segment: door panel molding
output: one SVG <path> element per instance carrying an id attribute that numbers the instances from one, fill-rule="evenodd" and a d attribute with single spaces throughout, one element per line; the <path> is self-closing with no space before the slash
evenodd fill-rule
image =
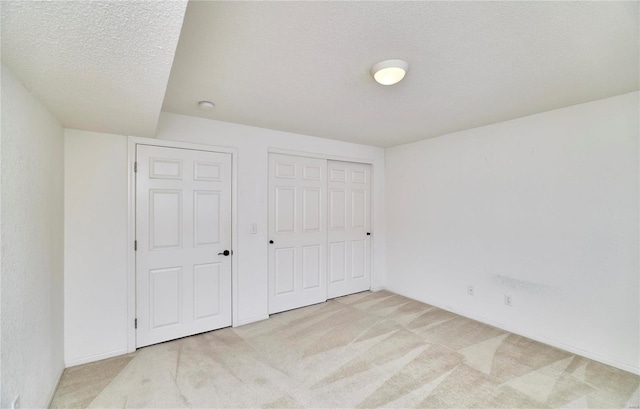
<path id="1" fill-rule="evenodd" d="M 268 231 L 270 243 L 268 249 L 268 312 L 271 314 L 326 301 L 327 275 L 326 264 L 327 228 L 326 215 L 327 192 L 326 171 L 326 160 L 269 153 L 268 214 Z M 282 171 L 284 163 L 287 167 Z"/>
<path id="2" fill-rule="evenodd" d="M 324 266 L 322 286 L 326 286 L 324 300 L 317 296 L 316 302 L 371 289 L 372 225 L 372 164 L 348 160 L 333 160 L 321 155 L 303 153 L 299 155 L 294 152 L 269 148 L 269 240 L 269 314 L 312 304 L 311 297 L 300 295 L 314 283 L 317 271 L 311 264 L 311 252 L 311 243 L 302 243 L 305 234 L 315 230 L 310 228 L 319 225 L 313 215 L 316 208 L 322 208 L 324 219 L 319 228 L 326 237 L 324 243 L 318 242 L 322 247 L 322 262 Z M 306 185 L 314 181 L 320 184 L 323 193 L 318 204 L 317 197 L 309 194 L 314 189 Z M 282 263 L 278 254 L 285 247 L 289 250 L 287 263 Z M 289 294 L 291 302 L 285 302 L 280 294 Z M 283 280 L 287 283 L 287 293 L 283 292 Z M 317 168 L 323 168 L 320 177 Z M 288 189 L 288 195 L 281 194 Z M 281 169 L 286 163 L 286 171 Z"/>
<path id="3" fill-rule="evenodd" d="M 136 330 L 134 326 L 136 315 L 136 272 L 134 246 L 136 238 L 135 177 L 134 164 L 136 160 L 136 145 L 143 145 L 195 150 L 209 152 L 231 154 L 231 245 L 234 250 L 238 248 L 237 192 L 238 158 L 238 149 L 234 148 L 211 145 L 207 145 L 129 136 L 128 141 L 128 209 L 127 250 L 128 254 L 127 263 L 127 341 L 126 352 L 130 353 L 136 351 Z M 231 306 L 232 326 L 237 326 L 262 319 L 267 316 L 253 317 L 240 321 L 238 314 L 238 276 L 237 257 L 232 257 L 231 264 L 231 282 L 232 292 L 231 296 L 232 302 Z M 200 166 L 194 169 L 194 178 L 216 179 L 215 170 Z M 175 172 L 172 178 L 177 179 Z"/>
<path id="4" fill-rule="evenodd" d="M 153 146 L 138 144 L 136 148 L 137 171 L 136 176 L 136 346 L 141 347 L 230 326 L 232 325 L 232 285 L 230 252 L 232 245 L 231 173 L 232 157 L 227 153 Z M 195 162 L 221 163 L 218 180 L 195 180 Z M 176 177 L 148 177 L 158 173 L 154 157 L 170 158 L 162 161 L 171 165 L 160 169 L 163 176 Z M 218 276 L 202 274 L 207 271 L 212 272 L 211 265 L 218 263 Z M 194 284 L 200 277 L 203 288 L 198 287 Z M 209 269 L 203 269 L 202 264 L 209 264 Z"/>
<path id="5" fill-rule="evenodd" d="M 334 298 L 371 289 L 371 210 L 371 177 L 372 169 L 370 165 L 343 161 L 328 161 L 328 170 L 329 178 L 328 185 L 330 193 L 341 192 L 343 196 L 335 201 L 332 194 L 328 209 L 331 225 L 328 231 L 329 249 L 329 268 L 328 299 Z"/>

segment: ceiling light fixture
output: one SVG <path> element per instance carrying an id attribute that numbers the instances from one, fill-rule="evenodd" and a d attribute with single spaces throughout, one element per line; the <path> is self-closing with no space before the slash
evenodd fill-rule
<path id="1" fill-rule="evenodd" d="M 210 101 L 204 101 L 204 100 L 198 102 L 198 106 L 203 110 L 212 110 L 215 108 L 215 104 Z"/>
<path id="2" fill-rule="evenodd" d="M 396 59 L 392 60 L 388 60 L 382 61 L 374 65 L 371 70 L 371 73 L 377 82 L 383 85 L 392 85 L 397 83 L 403 79 L 408 69 L 408 62 L 401 60 Z"/>

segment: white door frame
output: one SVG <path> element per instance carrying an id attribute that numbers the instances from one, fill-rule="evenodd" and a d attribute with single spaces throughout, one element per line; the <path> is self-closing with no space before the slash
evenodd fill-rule
<path id="1" fill-rule="evenodd" d="M 371 166 L 370 206 L 370 221 L 371 243 L 370 241 L 371 250 L 369 255 L 371 268 L 370 267 L 369 290 L 372 291 L 379 291 L 379 287 L 373 288 L 374 265 L 373 261 L 374 251 L 374 243 L 376 239 L 375 231 L 376 227 L 374 221 L 375 207 L 374 194 L 374 173 L 376 170 L 375 160 L 371 159 L 334 155 L 323 154 L 270 147 L 267 149 L 268 153 L 272 153 L 289 155 L 307 157 L 322 159 L 355 163 L 368 164 Z M 269 210 L 267 206 L 266 213 L 266 219 L 269 220 Z M 269 244 L 265 243 L 268 249 Z M 327 281 L 329 277 L 327 273 Z"/>
<path id="2" fill-rule="evenodd" d="M 136 160 L 136 145 L 143 145 L 196 150 L 210 152 L 231 154 L 231 170 L 232 174 L 231 185 L 231 207 L 232 211 L 231 232 L 232 236 L 231 241 L 232 248 L 236 256 L 238 251 L 237 204 L 238 149 L 234 148 L 209 145 L 196 144 L 150 138 L 128 136 L 128 190 L 127 271 L 127 352 L 134 352 L 136 348 L 136 331 L 134 325 L 134 321 L 136 317 L 136 268 L 134 247 L 136 222 L 135 191 L 135 179 L 134 164 Z M 237 257 L 232 257 L 231 261 L 232 313 L 232 327 L 238 326 L 238 278 Z"/>

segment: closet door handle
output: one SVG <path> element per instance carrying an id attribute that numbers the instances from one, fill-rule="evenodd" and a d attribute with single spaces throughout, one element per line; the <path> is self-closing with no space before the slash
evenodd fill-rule
<path id="1" fill-rule="evenodd" d="M 269 244 L 274 244 L 274 241 L 273 240 L 269 240 Z"/>
<path id="2" fill-rule="evenodd" d="M 219 255 L 230 256 L 228 255 L 232 254 L 229 250 L 225 250 L 222 252 L 217 254 Z"/>

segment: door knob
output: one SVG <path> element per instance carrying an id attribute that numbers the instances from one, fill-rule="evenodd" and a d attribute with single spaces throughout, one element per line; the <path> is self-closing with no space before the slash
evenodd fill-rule
<path id="1" fill-rule="evenodd" d="M 228 256 L 232 253 L 228 250 L 224 250 L 223 252 L 217 254 L 220 255 Z"/>
<path id="2" fill-rule="evenodd" d="M 270 240 L 269 243 L 272 244 L 275 242 L 272 240 Z"/>
<path id="3" fill-rule="evenodd" d="M 365 233 L 369 236 L 372 234 L 369 232 Z"/>

